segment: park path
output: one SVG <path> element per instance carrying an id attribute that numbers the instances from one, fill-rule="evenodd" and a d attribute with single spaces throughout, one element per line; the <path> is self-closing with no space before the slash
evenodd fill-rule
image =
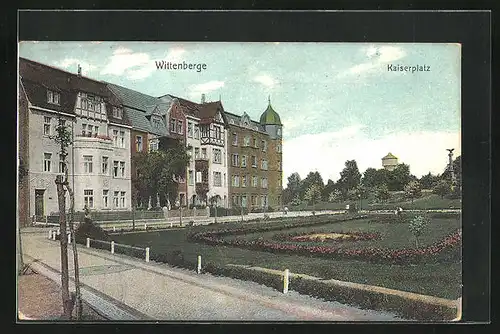
<path id="1" fill-rule="evenodd" d="M 256 283 L 192 272 L 163 264 L 143 261 L 103 250 L 89 249 L 79 246 L 80 279 L 83 284 L 82 295 L 87 302 L 112 314 L 111 318 L 121 320 L 224 321 L 388 321 L 402 320 L 393 314 L 378 311 L 364 310 L 334 302 L 323 301 L 291 291 L 287 295 Z M 31 262 L 34 269 L 56 281 L 60 281 L 60 253 L 59 242 L 48 240 L 46 232 L 39 233 L 22 233 L 22 248 L 26 264 Z M 70 261 L 70 276 L 74 276 L 72 260 Z M 70 260 L 73 254 L 69 251 Z"/>

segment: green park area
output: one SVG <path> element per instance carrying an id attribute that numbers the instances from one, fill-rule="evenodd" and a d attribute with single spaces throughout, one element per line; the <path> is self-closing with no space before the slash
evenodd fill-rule
<path id="1" fill-rule="evenodd" d="M 150 247 L 153 260 L 169 263 L 190 269 L 195 269 L 198 254 L 202 256 L 202 265 L 223 267 L 229 264 L 249 265 L 278 270 L 288 269 L 294 273 L 306 274 L 322 278 L 374 285 L 405 291 L 452 299 L 458 298 L 461 294 L 461 220 L 459 214 L 428 213 L 421 217 L 426 223 L 415 221 L 415 216 L 406 213 L 400 216 L 392 215 L 373 215 L 361 216 L 355 215 L 278 219 L 262 222 L 213 224 L 206 226 L 193 226 L 179 229 L 112 235 L 114 242 L 141 247 Z"/>

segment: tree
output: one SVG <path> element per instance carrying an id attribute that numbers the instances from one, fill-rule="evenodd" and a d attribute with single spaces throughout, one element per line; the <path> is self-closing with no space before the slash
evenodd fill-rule
<path id="1" fill-rule="evenodd" d="M 289 192 L 290 200 L 293 200 L 296 196 L 300 196 L 301 177 L 298 173 L 294 172 L 287 179 L 288 181 L 287 185 L 287 189 Z"/>
<path id="2" fill-rule="evenodd" d="M 421 195 L 421 189 L 420 185 L 418 181 L 410 181 L 405 187 L 404 189 L 405 193 L 406 196 L 411 199 L 412 202 L 412 204 L 414 199 L 420 197 Z"/>
<path id="3" fill-rule="evenodd" d="M 390 198 L 390 194 L 387 186 L 386 185 L 382 185 L 377 188 L 376 193 L 375 195 L 378 202 L 385 202 Z"/>
<path id="4" fill-rule="evenodd" d="M 394 170 L 389 173 L 389 178 L 387 186 L 390 191 L 399 191 L 403 190 L 406 185 L 410 182 L 411 178 L 410 173 L 410 169 L 409 165 L 405 164 L 399 164 Z"/>
<path id="5" fill-rule="evenodd" d="M 78 254 L 77 250 L 73 220 L 74 214 L 74 193 L 72 188 L 69 184 L 68 167 L 67 160 L 68 152 L 68 148 L 73 142 L 73 135 L 65 124 L 65 121 L 59 117 L 55 135 L 48 137 L 60 145 L 59 157 L 63 165 L 64 175 L 57 175 L 55 181 L 58 196 L 60 233 L 61 263 L 61 280 L 63 309 L 64 317 L 69 320 L 72 316 L 73 303 L 69 293 L 68 245 L 68 241 L 66 237 L 67 226 L 66 209 L 66 190 L 69 194 L 70 198 L 69 221 L 70 232 L 73 237 L 72 247 L 74 259 L 76 310 L 76 316 L 77 320 L 81 320 L 81 314 L 82 306 L 80 290 Z"/>
<path id="6" fill-rule="evenodd" d="M 150 197 L 152 202 L 152 206 L 165 205 L 167 198 L 171 203 L 175 203 L 177 196 L 178 184 L 179 178 L 184 178 L 186 167 L 190 160 L 188 153 L 189 147 L 186 148 L 182 143 L 178 142 L 175 144 L 170 144 L 168 148 L 164 150 L 160 150 L 147 153 L 141 153 L 134 157 L 134 161 L 138 172 L 134 184 L 139 203 L 143 204 L 148 202 Z M 157 195 L 158 193 L 163 203 L 157 203 Z"/>
<path id="7" fill-rule="evenodd" d="M 216 195 L 218 194 L 211 196 L 209 200 L 210 203 L 214 209 L 214 222 L 217 223 L 217 205 L 221 198 L 220 195 Z"/>
<path id="8" fill-rule="evenodd" d="M 419 238 L 429 223 L 429 221 L 426 217 L 422 216 L 416 216 L 410 221 L 409 228 L 410 232 L 412 233 L 415 238 L 415 243 L 417 249 L 419 246 Z"/>
<path id="9" fill-rule="evenodd" d="M 318 184 L 312 184 L 307 190 L 303 198 L 311 204 L 312 202 L 313 209 L 313 213 L 315 210 L 315 205 L 321 198 L 321 190 Z"/>
<path id="10" fill-rule="evenodd" d="M 354 189 L 360 184 L 361 180 L 361 173 L 360 173 L 355 160 L 346 160 L 344 169 L 340 172 L 340 178 L 338 182 L 340 189 L 346 198 L 348 190 Z"/>
<path id="11" fill-rule="evenodd" d="M 305 179 L 301 181 L 300 188 L 300 198 L 305 199 L 305 194 L 309 188 L 313 185 L 317 185 L 321 193 L 324 187 L 324 184 L 321 176 L 319 172 L 310 172 Z"/>
<path id="12" fill-rule="evenodd" d="M 451 190 L 451 184 L 446 180 L 441 180 L 437 182 L 433 189 L 433 193 L 438 195 L 442 198 L 447 195 L 450 194 Z"/>
<path id="13" fill-rule="evenodd" d="M 334 181 L 330 179 L 327 182 L 327 183 L 323 189 L 322 194 L 322 199 L 325 201 L 329 201 L 329 197 L 332 192 L 336 189 L 336 185 Z"/>
<path id="14" fill-rule="evenodd" d="M 433 189 L 439 180 L 439 177 L 434 175 L 432 175 L 429 171 L 429 173 L 421 177 L 419 182 L 423 190 L 424 189 Z"/>
<path id="15" fill-rule="evenodd" d="M 377 169 L 373 168 L 367 168 L 364 173 L 362 179 L 362 183 L 368 188 L 374 188 L 382 184 L 384 182 L 381 182 L 380 178 L 380 174 Z"/>
<path id="16" fill-rule="evenodd" d="M 332 191 L 329 196 L 328 199 L 329 202 L 340 202 L 342 199 L 342 192 L 338 189 L 336 189 Z"/>

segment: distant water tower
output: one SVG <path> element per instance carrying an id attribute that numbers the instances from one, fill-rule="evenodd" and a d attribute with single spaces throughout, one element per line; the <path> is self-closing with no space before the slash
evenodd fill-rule
<path id="1" fill-rule="evenodd" d="M 398 163 L 398 158 L 391 153 L 389 152 L 386 156 L 382 158 L 382 164 L 383 168 L 387 170 L 392 171 L 397 167 Z"/>

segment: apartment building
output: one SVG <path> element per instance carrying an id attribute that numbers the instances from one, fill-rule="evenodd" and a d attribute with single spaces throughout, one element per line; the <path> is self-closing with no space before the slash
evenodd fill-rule
<path id="1" fill-rule="evenodd" d="M 282 153 L 281 149 L 282 141 L 282 126 L 279 116 L 274 110 L 269 101 L 269 105 L 262 115 L 259 122 L 251 120 L 247 112 L 240 116 L 226 112 L 229 121 L 228 148 L 229 195 L 232 207 L 243 207 L 251 211 L 257 209 L 265 209 L 270 206 L 275 209 L 281 208 L 282 184 Z"/>
<path id="2" fill-rule="evenodd" d="M 75 195 L 75 211 L 81 211 L 86 206 L 94 210 L 130 210 L 131 191 L 130 182 L 130 126 L 120 101 L 108 90 L 105 84 L 82 76 L 79 68 L 75 74 L 25 59 L 20 57 L 19 64 L 20 86 L 20 117 L 25 119 L 19 123 L 20 140 L 29 144 L 20 146 L 20 155 L 27 159 L 29 197 L 28 204 L 30 217 L 42 217 L 59 211 L 55 183 L 56 176 L 64 173 L 64 166 L 60 160 L 60 145 L 53 140 L 59 121 L 68 129 L 72 137 L 72 144 L 68 149 L 68 171 Z M 27 103 L 27 108 L 23 106 L 23 100 Z M 69 195 L 66 206 L 69 207 Z"/>

